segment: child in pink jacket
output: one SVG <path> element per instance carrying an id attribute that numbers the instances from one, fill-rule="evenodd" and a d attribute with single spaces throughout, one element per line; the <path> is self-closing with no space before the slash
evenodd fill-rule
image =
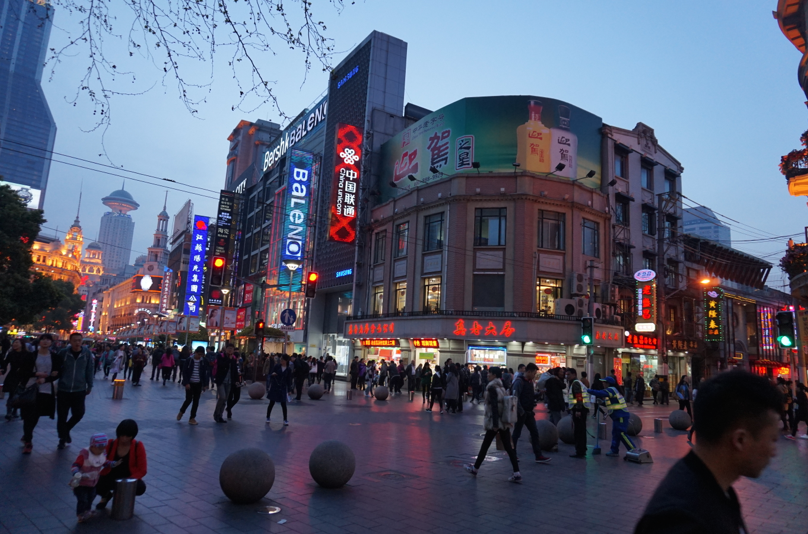
<path id="1" fill-rule="evenodd" d="M 102 469 L 115 466 L 116 462 L 108 461 L 105 449 L 108 441 L 106 435 L 102 433 L 92 435 L 89 449 L 82 449 L 74 463 L 71 471 L 73 475 L 70 484 L 77 499 L 77 517 L 79 523 L 85 522 L 92 514 L 91 509 L 93 501 L 96 495 L 96 486 Z"/>

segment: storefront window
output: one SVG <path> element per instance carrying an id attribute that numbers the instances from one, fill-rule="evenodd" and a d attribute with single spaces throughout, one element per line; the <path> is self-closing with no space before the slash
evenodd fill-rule
<path id="1" fill-rule="evenodd" d="M 430 277 L 424 279 L 424 312 L 435 312 L 440 309 L 441 297 L 441 285 L 442 277 Z"/>
<path id="2" fill-rule="evenodd" d="M 338 334 L 325 334 L 323 337 L 323 352 L 333 357 L 337 365 L 337 376 L 346 376 L 348 371 L 348 365 L 350 358 L 352 344 L 351 340 L 346 339 Z"/>
<path id="3" fill-rule="evenodd" d="M 537 278 L 537 288 L 536 286 L 537 296 L 536 300 L 537 304 L 537 311 L 540 313 L 555 314 L 555 300 L 562 298 L 563 290 L 563 281 L 559 279 L 551 279 Z"/>
<path id="4" fill-rule="evenodd" d="M 395 285 L 395 311 L 399 313 L 404 312 L 406 304 L 406 294 L 407 282 L 400 282 Z"/>
<path id="5" fill-rule="evenodd" d="M 372 313 L 375 315 L 379 315 L 384 313 L 383 304 L 383 286 L 373 286 L 372 303 Z"/>

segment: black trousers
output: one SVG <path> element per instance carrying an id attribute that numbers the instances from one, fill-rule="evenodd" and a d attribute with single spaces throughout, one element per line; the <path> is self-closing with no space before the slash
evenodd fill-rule
<path id="1" fill-rule="evenodd" d="M 134 367 L 133 370 L 132 379 L 132 383 L 135 384 L 139 384 L 143 369 L 142 367 Z"/>
<path id="2" fill-rule="evenodd" d="M 186 389 L 186 398 L 180 410 L 181 414 L 185 412 L 189 405 L 191 405 L 190 419 L 195 419 L 197 412 L 202 389 L 202 383 L 190 383 L 188 389 Z"/>
<path id="3" fill-rule="evenodd" d="M 357 388 L 358 375 L 351 374 L 350 385 L 350 386 L 352 390 L 356 390 Z"/>
<path id="4" fill-rule="evenodd" d="M 303 392 L 303 387 L 306 380 L 306 378 L 304 377 L 295 377 L 294 382 L 295 380 L 296 396 L 296 400 L 300 400 Z"/>
<path id="5" fill-rule="evenodd" d="M 324 383 L 324 389 L 325 391 L 329 391 L 332 389 L 332 385 L 333 375 L 329 374 L 330 373 L 326 373 L 323 375 Z"/>
<path id="6" fill-rule="evenodd" d="M 159 372 L 158 374 L 159 364 L 153 364 L 152 367 L 151 380 L 154 380 L 156 375 L 157 376 L 159 380 Z"/>
<path id="7" fill-rule="evenodd" d="M 509 429 L 503 429 L 501 430 L 487 430 L 475 463 L 474 465 L 475 469 L 479 469 L 481 466 L 489 449 L 497 434 L 499 434 L 512 465 L 513 472 L 518 472 L 519 470 L 518 463 L 515 452 L 511 445 L 511 435 Z"/>
<path id="8" fill-rule="evenodd" d="M 791 424 L 791 435 L 796 437 L 797 432 L 800 421 L 805 422 L 808 426 L 808 413 L 803 410 L 796 411 L 792 410 L 794 414 L 793 420 Z"/>
<path id="9" fill-rule="evenodd" d="M 227 402 L 226 409 L 228 413 L 231 412 L 232 408 L 239 402 L 241 393 L 241 388 L 234 385 L 231 386 Z"/>
<path id="10" fill-rule="evenodd" d="M 679 409 L 687 411 L 688 415 L 692 418 L 691 404 L 690 401 L 686 400 L 679 400 Z"/>
<path id="11" fill-rule="evenodd" d="M 426 384 L 422 384 L 422 399 L 423 399 L 422 403 L 429 401 L 430 397 L 430 386 Z"/>
<path id="12" fill-rule="evenodd" d="M 288 420 L 287 413 L 287 402 L 280 402 L 281 405 L 284 421 Z M 268 407 L 267 412 L 267 419 L 269 419 L 272 411 L 276 403 L 276 400 L 271 400 Z"/>
<path id="13" fill-rule="evenodd" d="M 95 489 L 98 495 L 105 501 L 109 501 L 115 492 L 116 486 L 116 481 L 111 473 L 100 477 Z M 136 496 L 140 496 L 144 494 L 146 490 L 146 485 L 140 478 L 137 482 Z"/>
<path id="14" fill-rule="evenodd" d="M 91 510 L 92 502 L 96 495 L 96 487 L 92 486 L 78 486 L 72 490 L 77 499 L 77 503 L 76 512 L 77 516 L 82 514 Z"/>
<path id="15" fill-rule="evenodd" d="M 436 400 L 437 400 L 440 410 L 443 411 L 443 389 L 433 389 L 431 395 L 429 407 L 430 411 L 431 410 Z"/>
<path id="16" fill-rule="evenodd" d="M 574 439 L 576 451 L 576 454 L 583 457 L 587 451 L 586 417 L 586 413 L 573 411 L 572 415 L 573 417 L 573 423 Z"/>
<path id="17" fill-rule="evenodd" d="M 57 395 L 57 432 L 60 440 L 67 440 L 70 436 L 70 431 L 78 424 L 85 414 L 85 404 L 86 392 L 65 392 L 59 391 Z M 68 420 L 68 414 L 70 414 L 70 418 Z"/>
<path id="18" fill-rule="evenodd" d="M 537 460 L 542 456 L 540 448 L 539 436 L 535 420 L 535 415 L 533 411 L 529 411 L 524 414 L 517 422 L 514 427 L 513 434 L 513 443 L 514 451 L 516 451 L 517 443 L 522 431 L 523 427 L 527 427 L 529 432 L 534 454 Z"/>

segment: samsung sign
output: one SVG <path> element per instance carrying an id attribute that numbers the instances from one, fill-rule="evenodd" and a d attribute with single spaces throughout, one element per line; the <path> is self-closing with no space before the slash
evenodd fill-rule
<path id="1" fill-rule="evenodd" d="M 293 273 L 284 265 L 285 261 L 292 260 L 303 261 L 306 250 L 308 227 L 308 219 L 311 201 L 312 172 L 314 156 L 309 153 L 297 150 L 292 150 L 290 155 L 289 180 L 286 191 L 281 257 L 279 281 L 280 286 L 287 286 L 290 282 L 290 273 L 292 277 L 292 291 L 300 291 L 302 278 L 304 269 L 298 269 Z"/>
<path id="2" fill-rule="evenodd" d="M 306 114 L 298 122 L 294 123 L 282 133 L 280 137 L 270 149 L 264 154 L 263 165 L 263 172 L 265 173 L 273 168 L 282 157 L 286 154 L 287 150 L 299 142 L 320 125 L 325 122 L 328 104 L 327 99 L 323 99 L 313 110 Z"/>

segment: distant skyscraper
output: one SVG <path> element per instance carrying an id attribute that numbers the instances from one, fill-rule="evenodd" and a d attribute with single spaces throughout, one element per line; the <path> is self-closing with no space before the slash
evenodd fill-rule
<path id="1" fill-rule="evenodd" d="M 705 238 L 731 248 L 731 229 L 723 224 L 715 215 L 711 209 L 703 206 L 698 206 L 684 209 L 683 228 L 684 232 L 690 234 Z"/>
<path id="2" fill-rule="evenodd" d="M 103 249 L 103 260 L 105 272 L 115 274 L 122 274 L 129 262 L 135 224 L 127 212 L 138 209 L 139 205 L 128 192 L 123 189 L 113 192 L 101 201 L 113 211 L 105 213 L 102 217 L 99 234 L 99 243 Z"/>
<path id="3" fill-rule="evenodd" d="M 0 4 L 0 179 L 18 191 L 31 208 L 43 208 L 56 130 L 56 126 L 40 84 L 45 60 L 54 12 L 53 8 L 45 0 L 3 0 Z"/>

